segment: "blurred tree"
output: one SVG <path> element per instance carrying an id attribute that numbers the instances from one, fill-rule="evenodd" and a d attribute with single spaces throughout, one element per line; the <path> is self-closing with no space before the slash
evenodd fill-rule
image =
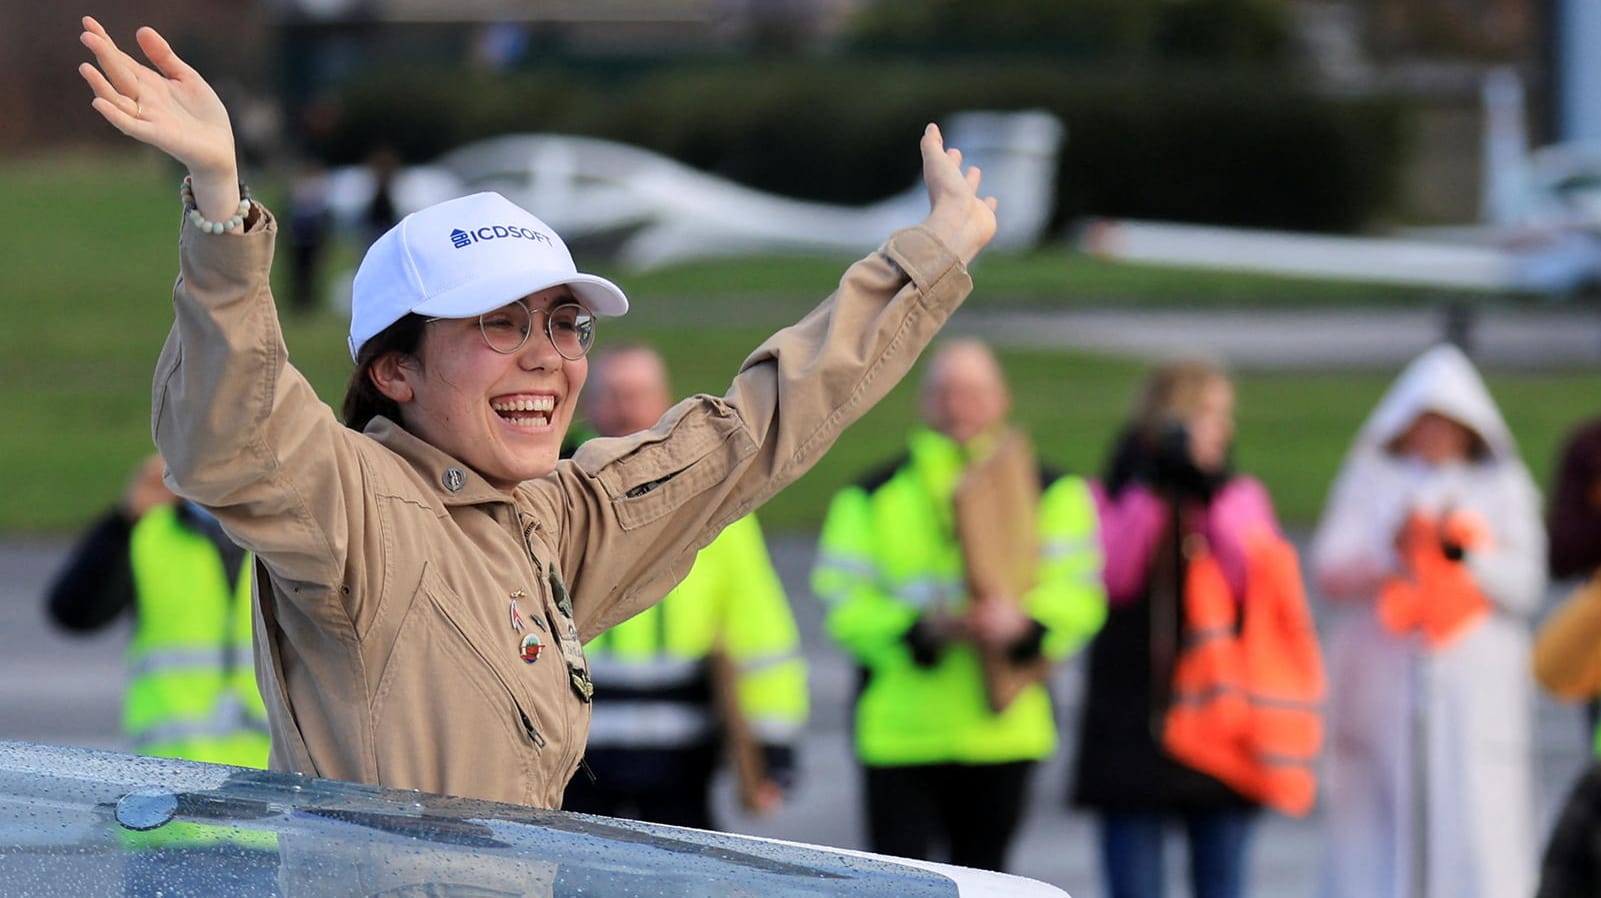
<path id="1" fill-rule="evenodd" d="M 963 0 L 931 0 L 915 4 L 892 0 L 868 0 L 848 29 L 851 46 L 861 51 L 997 54 L 1048 54 L 1058 58 L 1158 62 L 1164 60 L 1223 62 L 1278 63 L 1287 61 L 1292 43 L 1292 27 L 1287 0 L 994 0 L 979 5 Z"/>

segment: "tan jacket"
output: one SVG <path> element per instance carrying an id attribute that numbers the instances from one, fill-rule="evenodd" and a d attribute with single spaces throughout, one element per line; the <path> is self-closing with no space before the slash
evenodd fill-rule
<path id="1" fill-rule="evenodd" d="M 1535 679 L 1550 693 L 1563 700 L 1578 701 L 1594 698 L 1601 689 L 1601 577 L 1593 576 L 1574 591 L 1539 627 L 1533 647 L 1532 660 Z"/>
<path id="2" fill-rule="evenodd" d="M 746 360 L 725 397 L 696 396 L 677 404 L 650 432 L 590 442 L 549 476 L 500 493 L 461 463 L 380 417 L 363 434 L 346 429 L 288 360 L 267 281 L 277 224 L 266 214 L 245 236 L 212 236 L 183 225 L 174 324 L 155 371 L 152 426 L 174 491 L 213 510 L 233 538 L 260 558 L 255 656 L 273 733 L 273 769 L 555 808 L 584 751 L 590 716 L 581 643 L 660 599 L 689 569 L 697 548 L 807 470 L 840 434 L 897 383 L 972 286 L 964 267 L 929 231 L 906 229 L 847 271 L 835 294 L 797 324 L 774 334 Z M 518 647 L 530 631 L 546 644 L 538 661 L 522 661 Z M 514 597 L 524 630 L 511 624 Z"/>

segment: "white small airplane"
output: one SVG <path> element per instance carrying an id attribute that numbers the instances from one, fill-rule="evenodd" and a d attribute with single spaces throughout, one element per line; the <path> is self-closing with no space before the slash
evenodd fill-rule
<path id="1" fill-rule="evenodd" d="M 495 190 L 533 212 L 574 245 L 608 248 L 625 266 L 647 268 L 690 259 L 760 253 L 862 253 L 877 245 L 893 229 L 917 223 L 927 213 L 926 191 L 919 185 L 878 202 L 858 207 L 802 201 L 757 190 L 697 170 L 652 151 L 600 139 L 552 134 L 521 134 L 490 138 L 453 150 L 431 164 L 400 170 L 391 186 L 397 212 L 402 215 L 438 201 L 481 190 Z M 1043 111 L 967 112 L 952 116 L 945 131 L 948 145 L 962 149 L 965 161 L 983 168 L 985 193 L 995 195 L 1004 209 L 995 245 L 1017 249 L 1032 247 L 1042 236 L 1051 212 L 1057 158 L 1065 131 L 1059 120 Z M 337 223 L 353 227 L 371 200 L 376 184 L 370 171 L 358 165 L 329 173 L 327 195 Z"/>
<path id="2" fill-rule="evenodd" d="M 1200 268 L 1247 270 L 1284 275 L 1497 292 L 1568 293 L 1601 282 L 1601 144 L 1559 144 L 1531 151 L 1526 133 L 1522 84 L 1512 70 L 1499 70 L 1486 77 L 1482 93 L 1485 106 L 1483 222 L 1465 227 L 1432 229 L 1385 237 L 1349 237 L 1130 220 L 1093 220 L 1081 227 L 1077 242 L 1084 251 L 1107 259 Z"/>

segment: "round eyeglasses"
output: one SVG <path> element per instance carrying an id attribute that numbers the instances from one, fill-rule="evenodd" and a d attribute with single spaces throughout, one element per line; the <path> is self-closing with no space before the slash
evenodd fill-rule
<path id="1" fill-rule="evenodd" d="M 562 303 L 546 310 L 530 310 L 522 300 L 478 316 L 478 323 L 484 342 L 494 351 L 504 354 L 515 353 L 525 345 L 533 329 L 532 322 L 534 311 L 541 311 L 545 316 L 545 334 L 562 358 L 575 361 L 584 357 L 594 343 L 595 317 L 583 306 L 575 302 Z M 429 317 L 428 323 L 442 319 Z"/>

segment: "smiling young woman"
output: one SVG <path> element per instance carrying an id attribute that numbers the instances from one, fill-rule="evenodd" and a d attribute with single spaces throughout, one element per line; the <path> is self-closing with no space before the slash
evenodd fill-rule
<path id="1" fill-rule="evenodd" d="M 271 720 L 273 767 L 328 777 L 555 807 L 585 748 L 592 688 L 581 643 L 660 599 L 719 530 L 804 473 L 839 435 L 897 382 L 972 287 L 965 266 L 995 233 L 994 201 L 977 196 L 980 178 L 930 125 L 920 143 L 931 213 L 849 269 L 832 297 L 800 323 L 776 333 L 751 355 L 724 395 L 686 398 L 646 432 L 587 443 L 571 461 L 556 460 L 585 376 L 594 315 L 621 315 L 628 302 L 616 285 L 577 271 L 559 235 L 496 193 L 475 194 L 413 212 L 373 244 L 354 284 L 349 348 L 356 363 L 342 425 L 287 360 L 268 280 L 277 225 L 268 210 L 241 196 L 228 114 L 210 87 L 149 27 L 136 34 L 150 67 L 121 52 L 97 21 L 85 18 L 82 40 L 97 60 L 79 69 L 94 93 L 93 107 L 117 129 L 174 157 L 190 171 L 172 330 L 156 368 L 153 427 L 174 491 L 213 511 L 234 541 L 256 553 L 257 671 Z"/>

